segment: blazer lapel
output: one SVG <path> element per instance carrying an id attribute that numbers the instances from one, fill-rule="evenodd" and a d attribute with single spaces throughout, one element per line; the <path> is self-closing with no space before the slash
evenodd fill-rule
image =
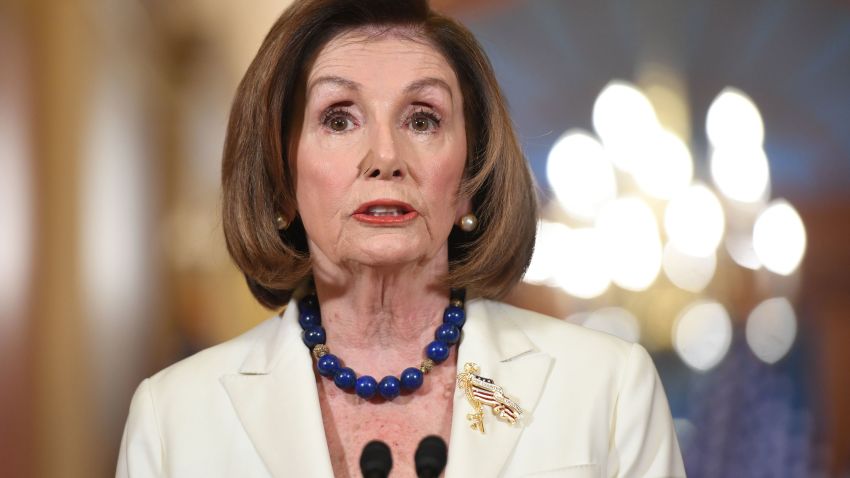
<path id="1" fill-rule="evenodd" d="M 300 340 L 300 328 L 295 315 L 298 308 L 289 306 L 279 320 L 254 346 L 237 374 L 223 375 L 220 380 L 227 392 L 246 432 L 272 476 L 277 478 L 293 476 L 333 476 L 310 353 Z M 473 362 L 480 366 L 480 375 L 490 378 L 524 409 L 523 421 L 511 426 L 485 410 L 485 434 L 470 428 L 466 415 L 472 411 L 461 389 L 454 389 L 452 423 L 446 476 L 450 478 L 469 476 L 500 476 L 525 428 L 534 422 L 534 411 L 552 365 L 552 357 L 538 350 L 534 344 L 498 304 L 484 300 L 472 300 L 467 303 L 467 318 L 458 352 L 457 372 L 462 371 L 465 363 Z"/>
<path id="2" fill-rule="evenodd" d="M 534 419 L 534 411 L 552 365 L 552 357 L 539 351 L 522 330 L 511 318 L 504 315 L 496 303 L 482 300 L 474 300 L 467 303 L 467 321 L 463 329 L 463 337 L 459 347 L 457 367 L 459 374 L 467 362 L 473 362 L 480 366 L 480 375 L 491 379 L 504 390 L 505 394 L 515 400 L 524 411 L 524 419 L 512 426 L 491 414 L 486 406 L 484 420 L 485 434 L 472 429 L 466 416 L 472 409 L 463 392 L 456 388 L 454 395 L 451 432 L 446 477 L 481 476 L 500 476 L 525 427 L 530 426 Z"/>
<path id="3" fill-rule="evenodd" d="M 333 476 L 310 354 L 300 339 L 300 330 L 295 315 L 297 307 L 289 306 L 270 333 L 259 339 L 237 374 L 225 375 L 220 379 L 230 398 L 244 429 L 273 477 L 303 476 Z"/>

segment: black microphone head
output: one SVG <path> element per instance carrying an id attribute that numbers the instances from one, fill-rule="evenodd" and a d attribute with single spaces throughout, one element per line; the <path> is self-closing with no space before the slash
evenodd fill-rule
<path id="1" fill-rule="evenodd" d="M 440 436 L 432 435 L 423 439 L 418 446 L 414 457 L 417 476 L 422 477 L 437 477 L 442 472 L 446 465 L 447 459 L 447 446 L 444 440 Z"/>
<path id="2" fill-rule="evenodd" d="M 377 440 L 373 440 L 366 445 L 361 453 L 360 462 L 361 473 L 366 477 L 387 477 L 392 467 L 392 461 L 390 448 L 384 442 Z"/>

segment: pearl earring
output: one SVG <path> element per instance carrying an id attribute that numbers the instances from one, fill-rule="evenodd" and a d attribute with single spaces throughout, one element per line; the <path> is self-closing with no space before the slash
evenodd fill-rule
<path id="1" fill-rule="evenodd" d="M 278 215 L 275 219 L 278 231 L 279 230 L 283 230 L 289 227 L 289 223 L 282 215 Z"/>
<path id="2" fill-rule="evenodd" d="M 472 213 L 469 213 L 461 217 L 460 222 L 460 227 L 463 231 L 467 232 L 471 232 L 475 230 L 478 226 L 478 219 L 476 215 Z"/>

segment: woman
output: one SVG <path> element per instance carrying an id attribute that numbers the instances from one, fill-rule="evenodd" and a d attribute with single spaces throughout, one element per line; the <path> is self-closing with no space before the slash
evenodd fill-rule
<path id="1" fill-rule="evenodd" d="M 383 439 L 393 451 L 393 476 L 414 476 L 413 452 L 424 435 L 439 435 L 450 445 L 445 476 L 684 476 L 666 399 L 651 360 L 642 347 L 495 301 L 520 279 L 532 252 L 536 219 L 534 188 L 492 70 L 479 45 L 465 28 L 430 11 L 425 1 L 304 0 L 290 7 L 272 28 L 238 89 L 230 120 L 223 162 L 223 222 L 229 250 L 259 302 L 285 311 L 239 337 L 190 357 L 142 382 L 133 399 L 119 457 L 118 476 L 359 476 L 358 459 L 366 442 Z"/>

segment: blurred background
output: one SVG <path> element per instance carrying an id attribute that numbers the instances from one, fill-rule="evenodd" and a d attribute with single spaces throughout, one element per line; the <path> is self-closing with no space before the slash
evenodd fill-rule
<path id="1" fill-rule="evenodd" d="M 493 62 L 539 187 L 542 214 L 535 256 L 525 280 L 509 297 L 510 302 L 644 344 L 654 357 L 670 401 L 689 477 L 775 477 L 850 476 L 850 191 L 850 2 L 837 0 L 435 1 L 433 6 L 462 20 L 479 38 Z M 130 398 L 139 380 L 193 352 L 241 333 L 272 314 L 255 303 L 225 251 L 219 217 L 219 168 L 227 114 L 235 87 L 270 25 L 290 1 L 156 0 L 0 0 L 0 477 L 111 477 Z"/>

